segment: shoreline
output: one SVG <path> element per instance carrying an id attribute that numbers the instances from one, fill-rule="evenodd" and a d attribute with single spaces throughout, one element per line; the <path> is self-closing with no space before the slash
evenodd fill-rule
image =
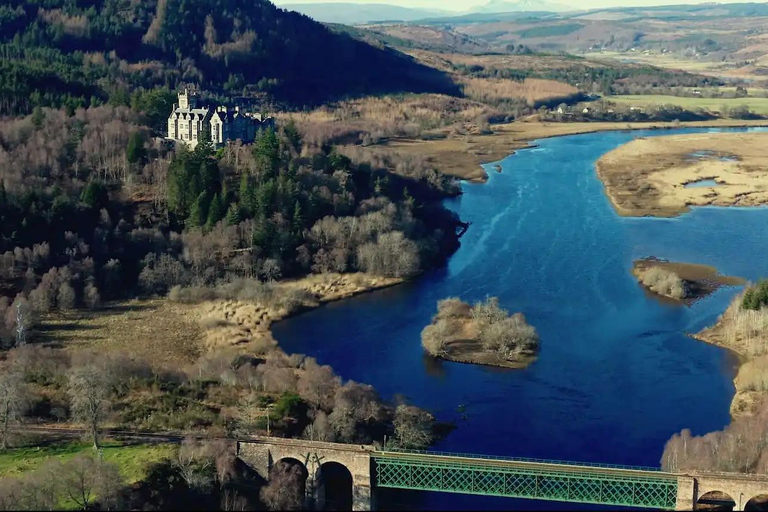
<path id="1" fill-rule="evenodd" d="M 760 358 L 752 358 L 742 353 L 737 349 L 726 344 L 716 341 L 709 337 L 709 332 L 722 328 L 722 315 L 714 325 L 705 328 L 697 333 L 684 333 L 689 337 L 696 341 L 708 344 L 723 349 L 734 356 L 738 362 L 736 369 L 736 374 L 732 380 L 734 387 L 734 394 L 730 403 L 729 410 L 731 421 L 743 416 L 750 416 L 754 414 L 755 410 L 764 400 L 768 399 L 768 391 L 758 391 L 746 389 L 740 389 L 739 385 L 743 370 L 749 365 Z"/>
<path id="2" fill-rule="evenodd" d="M 501 361 L 487 357 L 488 358 L 473 359 L 473 356 L 467 355 L 463 357 L 449 354 L 445 354 L 437 357 L 429 356 L 438 361 L 444 361 L 463 364 L 491 367 L 512 370 L 522 370 L 527 368 L 536 361 L 537 357 L 533 356 L 525 358 L 521 360 L 513 361 Z M 477 352 L 476 356 L 488 355 Z"/>
<path id="3" fill-rule="evenodd" d="M 470 183 L 486 183 L 489 175 L 482 166 L 496 163 L 525 149 L 536 148 L 534 141 L 563 136 L 578 135 L 611 131 L 667 130 L 687 128 L 745 128 L 768 127 L 768 120 L 719 120 L 684 122 L 652 122 L 636 123 L 614 122 L 576 123 L 544 123 L 537 121 L 522 121 L 493 125 L 493 133 L 486 135 L 475 135 L 449 139 L 425 140 L 410 138 L 395 138 L 382 143 L 381 147 L 408 154 L 422 156 L 442 173 Z"/>
<path id="4" fill-rule="evenodd" d="M 349 274 L 316 274 L 297 279 L 277 283 L 276 288 L 285 293 L 298 292 L 310 295 L 290 310 L 284 307 L 266 306 L 255 301 L 220 299 L 198 302 L 190 305 L 203 329 L 203 344 L 209 351 L 229 347 L 249 348 L 255 352 L 263 352 L 273 349 L 283 350 L 273 335 L 272 327 L 275 323 L 298 316 L 327 304 L 399 285 L 409 281 L 404 278 L 390 278 L 374 276 L 362 273 Z"/>

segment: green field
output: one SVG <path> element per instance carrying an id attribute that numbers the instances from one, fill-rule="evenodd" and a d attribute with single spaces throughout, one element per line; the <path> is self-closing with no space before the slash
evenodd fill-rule
<path id="1" fill-rule="evenodd" d="M 103 444 L 103 451 L 104 459 L 117 465 L 127 483 L 131 484 L 141 480 L 146 476 L 146 471 L 149 465 L 174 456 L 177 446 L 170 444 L 123 444 L 115 442 Z M 0 477 L 9 476 L 19 476 L 26 472 L 33 471 L 49 460 L 56 459 L 63 462 L 68 460 L 81 453 L 95 455 L 91 444 L 79 443 L 60 443 L 48 446 L 11 449 L 0 453 Z"/>
<path id="2" fill-rule="evenodd" d="M 543 38 L 548 37 L 563 36 L 579 30 L 584 26 L 578 23 L 572 23 L 570 24 L 551 25 L 549 26 L 533 27 L 516 31 L 515 34 L 522 38 Z"/>
<path id="3" fill-rule="evenodd" d="M 747 105 L 752 112 L 762 115 L 768 115 L 768 98 L 758 98 L 754 97 L 744 98 L 734 98 L 728 99 L 716 98 L 680 97 L 659 95 L 634 95 L 630 96 L 614 96 L 606 97 L 606 100 L 633 106 L 639 106 L 643 107 L 651 105 L 673 105 L 681 107 L 688 110 L 693 110 L 699 108 L 714 112 L 721 112 L 726 106 L 728 109 Z"/>

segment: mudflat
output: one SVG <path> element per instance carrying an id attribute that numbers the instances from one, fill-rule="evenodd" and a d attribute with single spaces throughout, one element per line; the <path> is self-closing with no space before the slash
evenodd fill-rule
<path id="1" fill-rule="evenodd" d="M 723 286 L 740 286 L 746 284 L 746 280 L 736 277 L 722 275 L 712 266 L 679 262 L 673 262 L 655 258 L 645 258 L 633 262 L 632 273 L 645 288 L 661 299 L 689 305 L 698 300 L 707 296 Z M 650 289 L 643 279 L 651 269 L 660 269 L 675 276 L 683 282 L 687 293 L 684 297 L 676 298 L 669 295 L 660 294 Z"/>
<path id="2" fill-rule="evenodd" d="M 606 154 L 597 162 L 597 172 L 616 211 L 623 216 L 646 216 L 673 217 L 689 211 L 689 206 L 756 206 L 768 204 L 768 153 L 764 150 L 768 144 L 768 133 L 711 133 L 707 134 L 691 134 L 637 139 Z"/>

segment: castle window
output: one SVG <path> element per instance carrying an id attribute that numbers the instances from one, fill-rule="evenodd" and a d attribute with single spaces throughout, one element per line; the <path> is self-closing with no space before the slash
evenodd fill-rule
<path id="1" fill-rule="evenodd" d="M 175 121 L 174 119 L 174 130 L 173 137 L 174 139 L 178 139 L 179 137 L 178 122 L 177 118 Z"/>

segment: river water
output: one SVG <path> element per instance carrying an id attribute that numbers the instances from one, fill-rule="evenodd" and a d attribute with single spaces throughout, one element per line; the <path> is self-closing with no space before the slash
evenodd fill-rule
<path id="1" fill-rule="evenodd" d="M 725 351 L 685 336 L 713 323 L 739 289 L 725 288 L 689 307 L 663 304 L 644 291 L 629 272 L 634 259 L 650 256 L 714 266 L 723 273 L 753 279 L 768 275 L 768 208 L 700 208 L 675 219 L 621 218 L 614 212 L 595 173 L 595 163 L 603 154 L 635 138 L 719 130 L 680 130 L 655 132 L 612 132 L 547 139 L 500 162 L 502 174 L 487 165 L 488 184 L 464 184 L 464 195 L 445 203 L 472 225 L 446 267 L 398 287 L 327 305 L 276 325 L 273 331 L 283 350 L 312 355 L 345 378 L 371 384 L 387 399 L 403 396 L 444 420 L 455 420 L 458 427 L 434 449 L 446 451 L 651 466 L 658 467 L 664 444 L 673 433 L 689 427 L 697 436 L 726 426 L 737 361 Z M 454 363 L 435 363 L 423 356 L 419 335 L 436 311 L 436 302 L 452 295 L 472 302 L 496 295 L 510 312 L 523 312 L 542 337 L 540 359 L 526 370 L 504 370 Z M 383 508 L 455 509 L 570 508 L 574 505 L 445 494 L 390 491 L 380 494 Z M 465 417 L 457 411 L 463 405 Z"/>

